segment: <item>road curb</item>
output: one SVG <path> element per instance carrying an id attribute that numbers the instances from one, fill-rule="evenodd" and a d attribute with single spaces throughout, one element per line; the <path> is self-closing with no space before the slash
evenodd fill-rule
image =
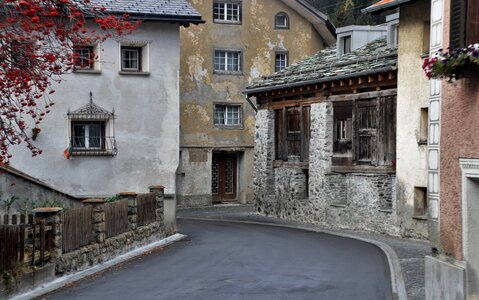
<path id="1" fill-rule="evenodd" d="M 387 258 L 391 275 L 391 282 L 393 297 L 396 300 L 407 300 L 407 295 L 403 276 L 398 256 L 394 250 L 390 246 L 383 242 L 372 239 L 357 236 L 352 234 L 337 232 L 331 230 L 310 228 L 298 225 L 279 224 L 255 221 L 234 220 L 210 218 L 188 217 L 179 217 L 178 215 L 177 219 L 186 219 L 204 221 L 211 221 L 222 222 L 239 223 L 280 227 L 303 230 L 307 231 L 327 234 L 341 237 L 354 239 L 369 243 L 381 249 Z"/>
<path id="2" fill-rule="evenodd" d="M 104 263 L 73 274 L 67 275 L 50 282 L 44 284 L 28 292 L 13 297 L 11 300 L 23 300 L 35 298 L 54 291 L 67 285 L 75 282 L 124 262 L 132 259 L 161 246 L 167 246 L 173 243 L 182 240 L 188 236 L 178 233 L 161 240 L 131 251 L 121 255 Z"/>

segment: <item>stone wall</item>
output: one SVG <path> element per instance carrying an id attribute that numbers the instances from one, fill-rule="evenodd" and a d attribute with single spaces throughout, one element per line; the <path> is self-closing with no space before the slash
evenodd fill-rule
<path id="1" fill-rule="evenodd" d="M 311 133 L 309 167 L 287 162 L 279 163 L 273 166 L 274 154 L 274 113 L 270 110 L 259 110 L 257 116 L 255 154 L 255 170 L 254 180 L 255 204 L 258 211 L 265 214 L 305 222 L 316 223 L 330 228 L 362 230 L 398 236 L 400 234 L 396 209 L 396 176 L 392 174 L 373 172 L 355 172 L 341 173 L 333 172 L 331 163 L 333 140 L 333 110 L 330 102 L 311 105 Z"/>
<path id="2" fill-rule="evenodd" d="M 109 260 L 140 246 L 145 245 L 156 240 L 166 237 L 166 231 L 164 225 L 164 196 L 163 189 L 155 189 L 157 205 L 155 221 L 145 226 L 138 226 L 137 221 L 137 212 L 136 195 L 130 193 L 120 194 L 120 199 L 128 201 L 128 208 L 129 230 L 114 237 L 106 238 L 104 204 L 93 203 L 94 207 L 92 216 L 94 236 L 94 242 L 69 253 L 63 253 L 56 261 L 55 271 L 57 275 L 78 271 Z"/>
<path id="3" fill-rule="evenodd" d="M 44 220 L 49 224 L 53 224 L 53 247 L 50 251 L 50 261 L 45 266 L 37 268 L 27 268 L 19 264 L 18 268 L 10 272 L 11 280 L 7 283 L 0 281 L 0 298 L 7 297 L 30 290 L 42 283 L 53 280 L 59 276 L 89 268 L 95 265 L 105 262 L 134 249 L 159 240 L 175 233 L 175 227 L 165 223 L 165 215 L 172 212 L 165 212 L 164 197 L 164 186 L 151 186 L 149 191 L 155 194 L 156 204 L 156 218 L 151 223 L 144 226 L 138 226 L 137 194 L 133 193 L 125 193 L 119 194 L 121 200 L 128 201 L 128 230 L 113 237 L 107 238 L 104 206 L 106 205 L 102 199 L 89 199 L 84 201 L 86 205 L 93 205 L 92 221 L 93 225 L 93 241 L 89 244 L 64 254 L 62 249 L 63 235 L 61 213 L 52 213 L 47 211 L 42 213 L 36 211 L 35 222 Z"/>

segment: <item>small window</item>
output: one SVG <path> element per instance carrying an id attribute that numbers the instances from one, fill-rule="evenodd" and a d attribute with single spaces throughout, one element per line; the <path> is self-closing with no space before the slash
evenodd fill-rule
<path id="1" fill-rule="evenodd" d="M 275 29 L 289 29 L 289 18 L 287 14 L 282 12 L 280 13 L 278 13 L 275 17 Z"/>
<path id="2" fill-rule="evenodd" d="M 213 16 L 214 22 L 222 23 L 226 23 L 241 24 L 241 1 L 214 1 L 213 6 Z"/>
<path id="3" fill-rule="evenodd" d="M 288 54 L 286 53 L 276 53 L 275 58 L 275 72 L 278 72 L 283 70 L 284 69 L 288 66 Z"/>
<path id="4" fill-rule="evenodd" d="M 343 165 L 388 166 L 392 167 L 395 160 L 395 124 L 396 120 L 395 111 L 396 96 L 381 97 L 354 101 L 338 101 L 333 103 L 333 154 L 332 161 L 333 165 Z"/>
<path id="5" fill-rule="evenodd" d="M 136 72 L 141 71 L 141 60 L 142 48 L 140 47 L 121 47 L 121 71 Z"/>
<path id="6" fill-rule="evenodd" d="M 114 113 L 108 111 L 98 106 L 92 102 L 72 112 L 67 112 L 69 130 L 68 131 L 68 137 L 69 143 L 68 148 L 71 150 L 70 155 L 75 156 L 115 156 L 117 152 L 115 137 L 114 121 L 115 117 Z"/>
<path id="7" fill-rule="evenodd" d="M 427 218 L 427 188 L 425 187 L 415 187 L 414 190 L 414 208 L 413 217 L 418 218 Z"/>
<path id="8" fill-rule="evenodd" d="M 426 145 L 427 144 L 428 134 L 428 108 L 426 107 L 420 109 L 420 122 L 419 139 L 418 144 L 422 145 Z"/>
<path id="9" fill-rule="evenodd" d="M 72 121 L 72 144 L 73 150 L 88 149 L 102 149 L 102 145 L 104 144 L 105 132 L 105 121 Z"/>
<path id="10" fill-rule="evenodd" d="M 351 52 L 351 36 L 347 36 L 342 38 L 341 37 L 342 50 L 342 54 L 346 54 Z"/>
<path id="11" fill-rule="evenodd" d="M 464 47 L 479 42 L 479 27 L 477 23 L 479 19 L 479 4 L 477 0 L 451 0 L 450 3 L 450 44 L 450 48 L 455 48 Z"/>
<path id="12" fill-rule="evenodd" d="M 242 126 L 242 106 L 239 104 L 215 104 L 214 109 L 214 125 L 238 126 Z"/>
<path id="13" fill-rule="evenodd" d="M 240 73 L 242 70 L 241 62 L 242 64 L 242 55 L 241 51 L 232 51 L 216 50 L 214 56 L 214 71 L 219 72 Z"/>
<path id="14" fill-rule="evenodd" d="M 291 107 L 275 110 L 275 139 L 276 159 L 286 161 L 291 160 L 293 161 L 299 158 L 300 161 L 309 161 L 310 122 L 310 106 L 298 106 L 296 107 Z"/>
<path id="15" fill-rule="evenodd" d="M 93 70 L 94 68 L 95 55 L 93 46 L 78 46 L 74 47 L 74 66 L 75 70 Z"/>

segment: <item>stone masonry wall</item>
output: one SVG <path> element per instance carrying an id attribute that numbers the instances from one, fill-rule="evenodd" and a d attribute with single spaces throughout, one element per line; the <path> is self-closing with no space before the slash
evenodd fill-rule
<path id="1" fill-rule="evenodd" d="M 255 172 L 254 176 L 255 190 L 255 204 L 258 211 L 267 215 L 307 222 L 320 224 L 328 228 L 362 230 L 392 235 L 399 235 L 399 231 L 396 211 L 396 177 L 392 174 L 368 173 L 352 173 L 340 174 L 331 171 L 331 164 L 333 141 L 333 110 L 330 102 L 311 105 L 311 132 L 309 166 L 309 170 L 284 164 L 280 167 L 273 168 L 274 150 L 274 115 L 272 111 L 260 110 L 257 116 L 255 151 Z"/>
<path id="2" fill-rule="evenodd" d="M 152 189 L 151 191 L 155 193 L 157 206 L 156 211 L 156 220 L 148 225 L 142 226 L 138 226 L 137 221 L 137 206 L 136 194 L 127 193 L 119 196 L 123 199 L 129 201 L 128 208 L 129 230 L 114 237 L 106 238 L 105 229 L 105 221 L 104 204 L 94 204 L 93 213 L 93 220 L 94 242 L 69 253 L 64 253 L 56 260 L 55 273 L 58 275 L 79 271 L 114 258 L 133 249 L 160 239 L 166 237 L 167 233 L 165 229 L 163 217 L 164 209 L 164 192 L 162 188 L 160 189 Z"/>
<path id="3" fill-rule="evenodd" d="M 257 111 L 256 120 L 255 136 L 254 159 L 254 171 L 253 182 L 254 202 L 258 211 L 263 211 L 269 207 L 269 200 L 274 197 L 274 172 L 272 164 L 274 159 L 275 148 L 274 145 L 274 111 L 262 109 Z"/>

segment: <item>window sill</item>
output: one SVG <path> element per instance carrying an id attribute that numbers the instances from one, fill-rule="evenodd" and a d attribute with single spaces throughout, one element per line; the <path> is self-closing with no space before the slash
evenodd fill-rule
<path id="1" fill-rule="evenodd" d="M 278 30 L 288 30 L 291 28 L 287 27 L 276 27 L 273 29 Z"/>
<path id="2" fill-rule="evenodd" d="M 73 150 L 72 153 L 72 157 L 89 156 L 115 156 L 116 154 L 116 150 L 90 150 L 84 149 L 86 150 Z"/>
<path id="3" fill-rule="evenodd" d="M 214 124 L 214 127 L 218 129 L 231 130 L 242 130 L 245 128 L 241 125 L 228 125 Z"/>
<path id="4" fill-rule="evenodd" d="M 348 206 L 345 204 L 335 203 L 331 203 L 333 204 L 330 204 L 330 206 L 340 208 L 345 208 Z"/>
<path id="5" fill-rule="evenodd" d="M 387 213 L 391 213 L 394 211 L 391 209 L 385 209 L 383 208 L 378 210 L 381 212 Z"/>
<path id="6" fill-rule="evenodd" d="M 428 143 L 427 140 L 420 140 L 416 143 L 418 143 L 418 146 L 425 146 L 423 145 L 427 146 Z"/>
<path id="7" fill-rule="evenodd" d="M 331 173 L 344 173 L 342 174 L 351 173 L 360 173 L 381 174 L 395 174 L 396 170 L 391 167 L 387 167 L 365 166 L 357 165 L 349 166 L 351 165 L 345 166 L 339 166 L 335 165 L 337 166 L 331 166 Z"/>
<path id="8" fill-rule="evenodd" d="M 425 215 L 422 215 L 418 216 L 413 216 L 412 218 L 417 220 L 426 221 L 428 220 L 428 217 Z"/>
<path id="9" fill-rule="evenodd" d="M 218 19 L 214 19 L 213 22 L 214 23 L 220 24 L 233 25 L 240 25 L 243 23 L 240 21 L 231 21 Z"/>
<path id="10" fill-rule="evenodd" d="M 227 71 L 219 70 L 215 70 L 214 69 L 213 74 L 218 75 L 229 75 L 242 76 L 243 74 L 243 72 L 241 71 Z"/>
<path id="11" fill-rule="evenodd" d="M 278 167 L 287 167 L 294 168 L 309 169 L 309 163 L 308 161 L 300 162 L 291 162 L 279 160 L 275 160 L 274 162 L 273 160 L 273 167 L 277 168 Z"/>
<path id="12" fill-rule="evenodd" d="M 150 74 L 150 72 L 134 71 L 119 71 L 119 74 L 122 75 L 126 75 L 143 76 L 149 76 Z"/>
<path id="13" fill-rule="evenodd" d="M 101 70 L 97 70 L 83 69 L 77 69 L 72 71 L 74 72 L 72 73 L 79 74 L 100 74 L 102 73 Z"/>

